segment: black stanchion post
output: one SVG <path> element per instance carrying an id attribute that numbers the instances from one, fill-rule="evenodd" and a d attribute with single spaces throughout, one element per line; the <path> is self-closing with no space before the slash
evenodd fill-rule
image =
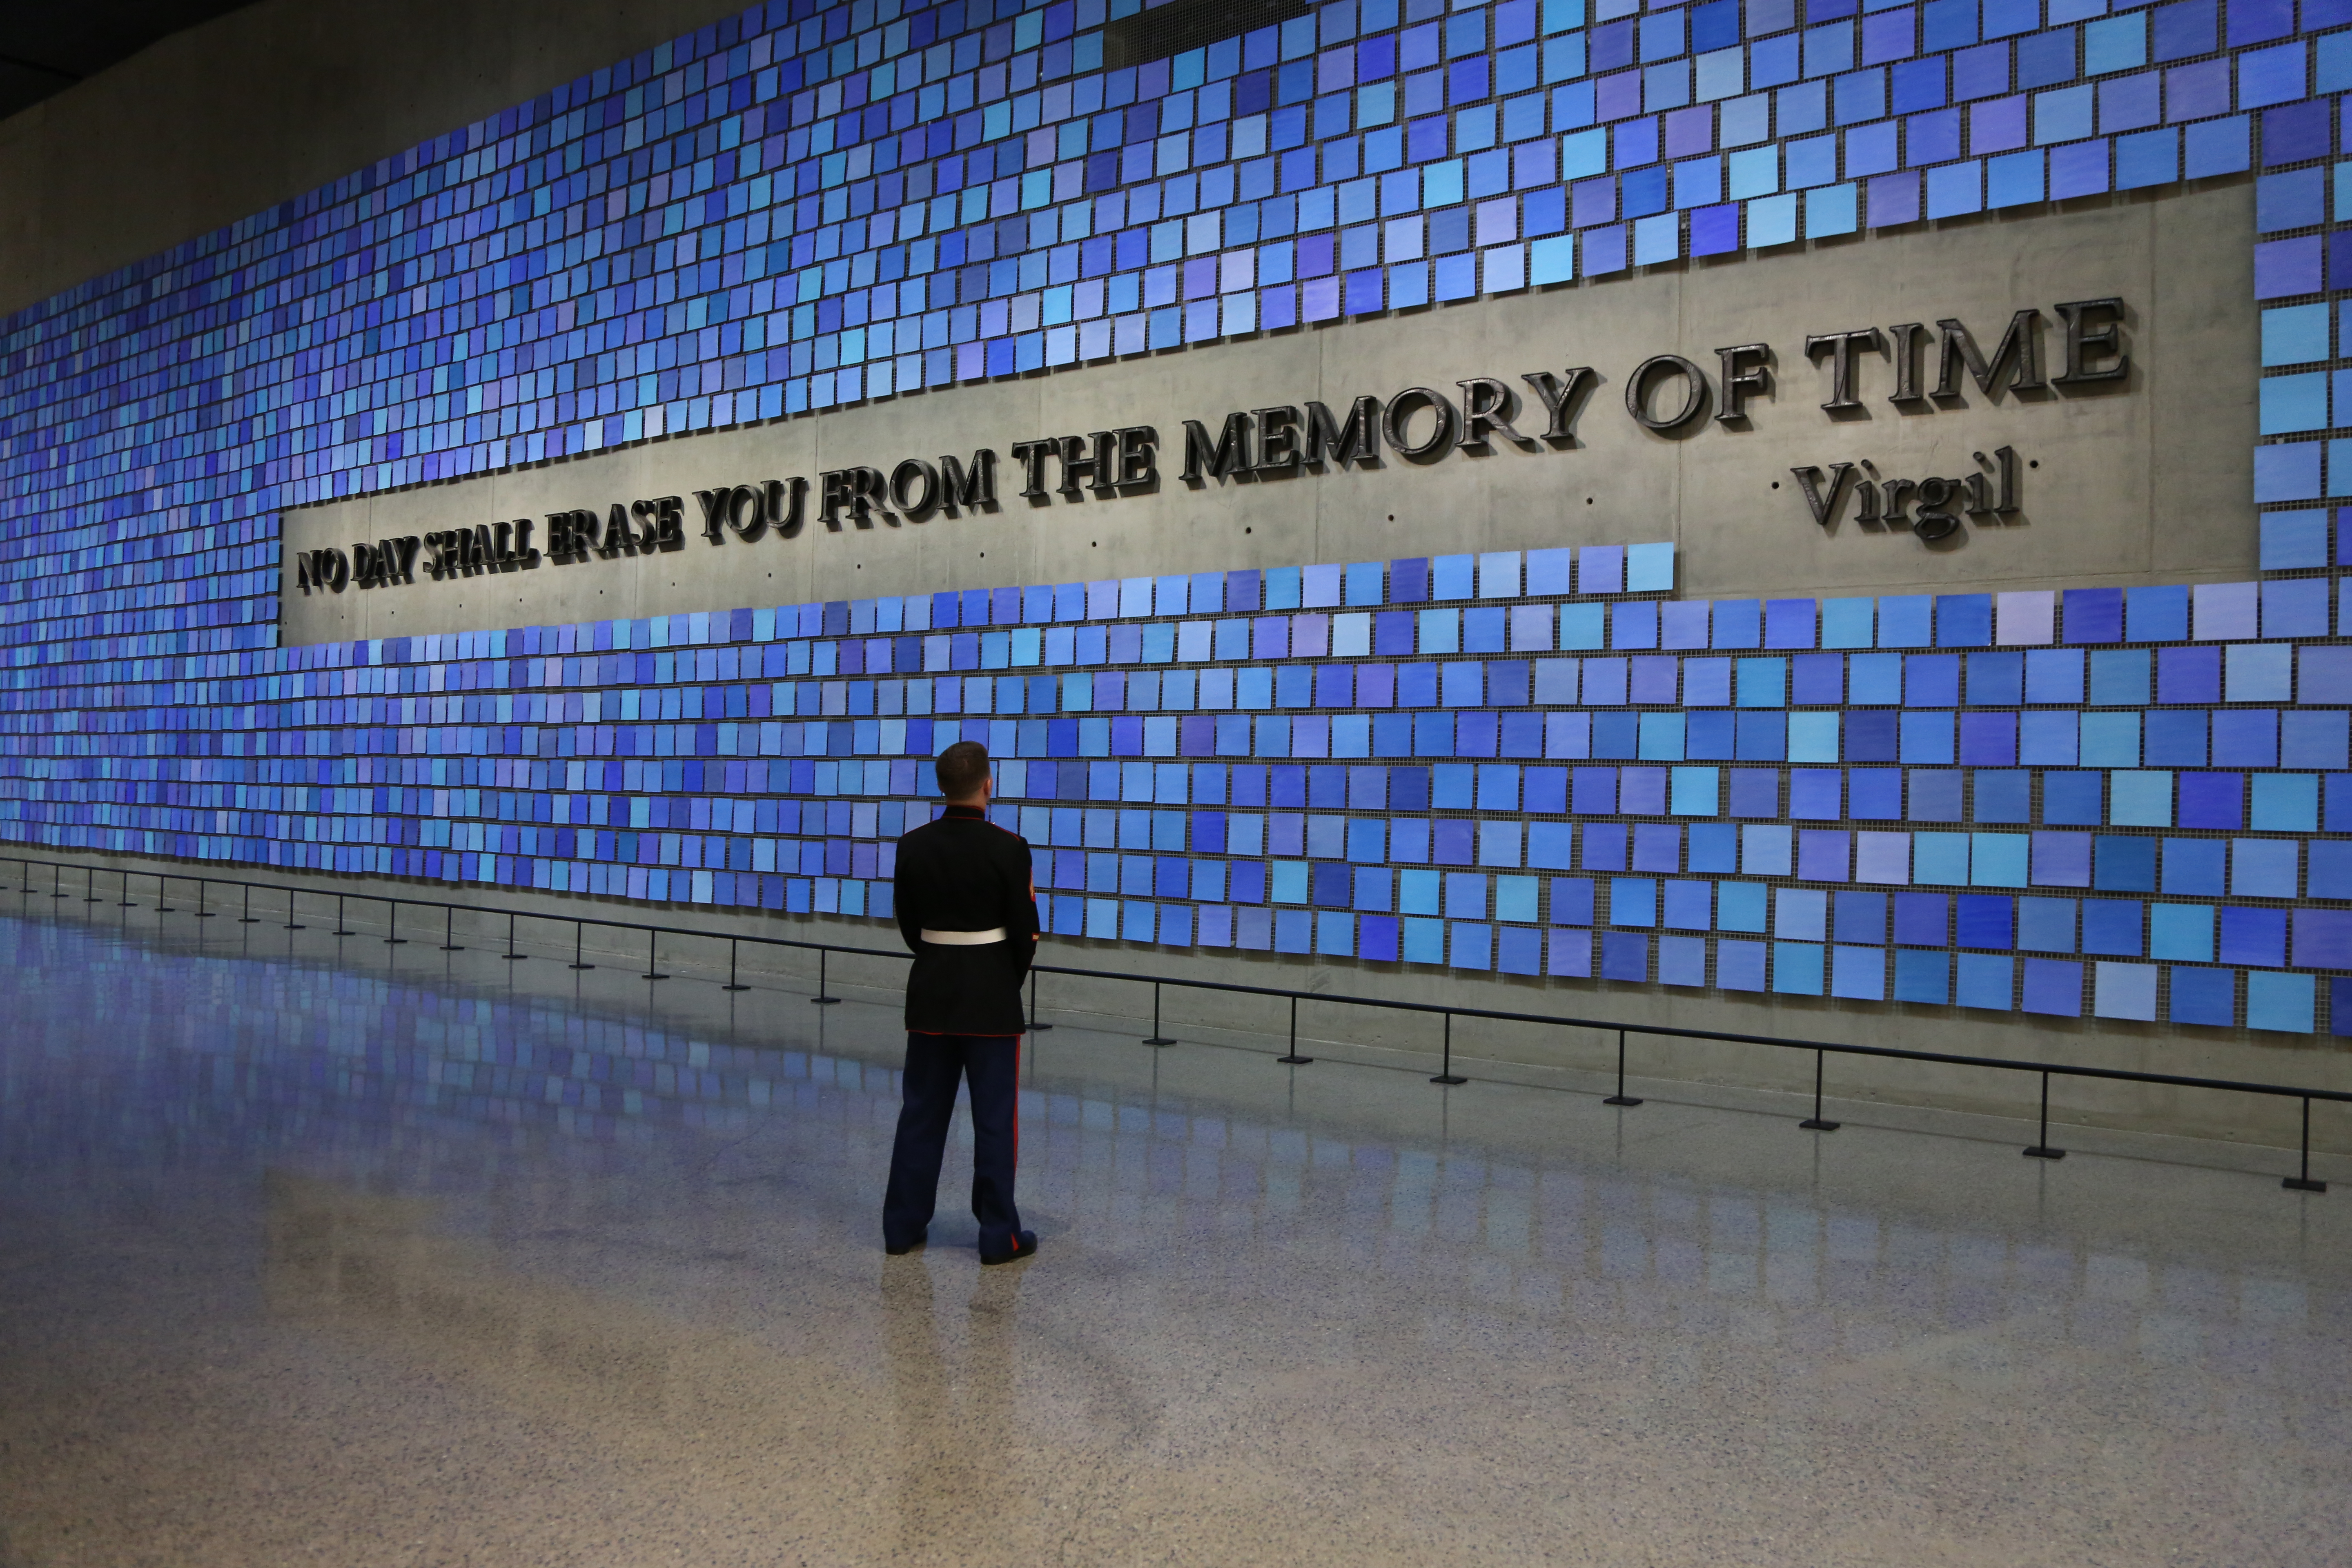
<path id="1" fill-rule="evenodd" d="M 95 893 L 94 885 L 94 867 L 86 868 L 85 874 L 86 883 L 84 902 L 89 903 L 95 903 L 102 901 L 102 898 Z"/>
<path id="2" fill-rule="evenodd" d="M 250 916 L 250 895 L 253 888 L 249 882 L 242 883 L 244 913 L 239 917 L 238 923 L 260 923 L 258 917 Z"/>
<path id="3" fill-rule="evenodd" d="M 287 889 L 289 899 L 288 918 L 284 928 L 289 931 L 306 929 L 305 925 L 295 921 L 297 892 L 290 888 Z"/>
<path id="4" fill-rule="evenodd" d="M 128 899 L 129 870 L 125 868 L 119 873 L 121 885 L 121 896 L 118 902 L 118 907 L 128 909 L 137 907 L 135 903 Z"/>
<path id="5" fill-rule="evenodd" d="M 158 914 L 177 911 L 164 901 L 168 895 L 166 879 L 163 874 L 157 873 L 158 889 L 156 909 Z"/>
<path id="6" fill-rule="evenodd" d="M 208 897 L 209 880 L 199 878 L 198 881 L 199 889 L 199 908 L 194 918 L 202 919 L 215 918 L 215 914 L 205 907 Z"/>
<path id="7" fill-rule="evenodd" d="M 1160 1024 L 1161 1007 L 1161 984 L 1156 980 L 1153 984 L 1153 1016 L 1150 1036 L 1140 1042 L 1152 1047 L 1166 1047 L 1175 1043 L 1172 1038 L 1162 1036 Z"/>
<path id="8" fill-rule="evenodd" d="M 1822 1114 L 1822 1087 L 1824 1051 L 1816 1049 L 1816 1076 L 1813 1113 L 1811 1117 L 1799 1123 L 1801 1129 L 1820 1131 L 1837 1131 L 1841 1122 L 1825 1120 Z"/>
<path id="9" fill-rule="evenodd" d="M 388 920 L 388 934 L 384 941 L 387 945 L 404 945 L 407 940 L 399 938 L 396 933 L 397 926 L 397 911 L 401 901 L 396 899 L 386 900 L 389 908 Z"/>
<path id="10" fill-rule="evenodd" d="M 53 863 L 53 899 L 62 899 L 68 897 L 62 890 L 62 863 Z"/>
<path id="11" fill-rule="evenodd" d="M 739 983 L 737 976 L 738 953 L 740 946 L 739 939 L 730 937 L 730 980 L 721 989 L 731 992 L 739 992 L 750 989 L 748 985 Z"/>
<path id="12" fill-rule="evenodd" d="M 1037 988 L 1037 973 L 1033 965 L 1029 976 L 1030 993 L 1028 1013 L 1028 1028 L 1031 1033 L 1050 1031 L 1055 1026 L 1052 1024 L 1040 1021 L 1037 1016 L 1036 992 Z"/>
<path id="13" fill-rule="evenodd" d="M 1617 1086 L 1615 1094 L 1605 1098 L 1602 1103 L 1621 1107 L 1633 1107 L 1643 1103 L 1640 1098 L 1628 1096 L 1625 1089 L 1626 1069 L 1626 1030 L 1620 1028 L 1618 1032 L 1617 1071 Z"/>
<path id="14" fill-rule="evenodd" d="M 1465 1084 L 1468 1081 L 1465 1077 L 1454 1074 L 1451 1066 L 1451 1028 L 1453 1015 L 1449 1012 L 1444 1015 L 1444 1051 L 1442 1072 L 1429 1080 L 1433 1083 L 1450 1086 Z"/>
<path id="15" fill-rule="evenodd" d="M 2027 1157 L 2049 1160 L 2060 1160 L 2065 1157 L 2066 1150 L 2051 1147 L 2047 1133 L 2050 1073 L 2044 1071 L 2041 1074 L 2039 1129 L 2036 1143 L 2023 1150 L 2022 1154 Z"/>
<path id="16" fill-rule="evenodd" d="M 345 895 L 339 892 L 335 930 L 331 934 L 339 937 L 343 937 L 357 934 L 346 928 L 345 914 Z"/>
<path id="17" fill-rule="evenodd" d="M 463 945 L 454 943 L 454 906 L 445 904 L 445 941 L 440 949 L 445 952 L 465 951 Z"/>
<path id="18" fill-rule="evenodd" d="M 583 949 L 584 922 L 575 920 L 575 959 L 567 966 L 573 970 L 592 970 L 596 966 L 583 960 Z"/>
<path id="19" fill-rule="evenodd" d="M 1290 1000 L 1289 1042 L 1287 1054 L 1276 1059 L 1278 1063 L 1285 1065 L 1307 1065 L 1315 1059 L 1300 1055 L 1297 1048 L 1297 1024 L 1298 998 L 1294 994 Z"/>
<path id="20" fill-rule="evenodd" d="M 2297 1176 L 2284 1179 L 2281 1185 L 2286 1190 L 2311 1193 L 2326 1193 L 2328 1185 L 2325 1181 L 2314 1180 L 2310 1175 L 2309 1164 L 2310 1152 L 2310 1098 L 2305 1096 L 2302 1098 L 2301 1111 L 2302 1124 L 2300 1169 Z"/>
<path id="21" fill-rule="evenodd" d="M 829 950 L 820 945 L 819 950 L 820 956 L 819 994 L 808 999 L 814 1005 L 837 1005 L 841 999 L 827 994 L 826 978 Z"/>
<path id="22" fill-rule="evenodd" d="M 503 959 L 512 961 L 521 961 L 529 957 L 516 950 L 515 934 L 515 913 L 509 911 L 509 930 L 506 952 L 500 955 Z"/>
<path id="23" fill-rule="evenodd" d="M 658 972 L 656 956 L 658 931 L 648 931 L 648 969 L 642 977 L 651 982 L 669 978 L 668 973 Z"/>

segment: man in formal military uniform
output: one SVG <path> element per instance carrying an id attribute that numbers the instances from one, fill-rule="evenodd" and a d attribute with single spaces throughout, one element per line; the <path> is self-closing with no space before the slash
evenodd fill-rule
<path id="1" fill-rule="evenodd" d="M 986 820 L 992 785 L 986 748 L 968 740 L 949 745 L 934 764 L 946 805 L 942 816 L 898 839 L 895 908 L 904 940 L 915 956 L 906 992 L 907 1053 L 903 1095 L 883 1216 L 886 1250 L 898 1256 L 923 1245 L 934 1207 L 940 1166 L 960 1079 L 968 1080 L 974 1136 L 973 1205 L 982 1264 L 1008 1263 L 1036 1251 L 1035 1235 L 1021 1228 L 1013 1194 L 1018 1134 L 1016 1091 L 1020 1040 L 1026 1027 L 1020 993 L 1039 933 L 1029 845 L 1024 838 Z"/>

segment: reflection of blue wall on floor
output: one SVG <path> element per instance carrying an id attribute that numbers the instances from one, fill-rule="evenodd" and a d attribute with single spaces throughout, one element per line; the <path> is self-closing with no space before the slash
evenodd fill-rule
<path id="1" fill-rule="evenodd" d="M 952 731 L 984 736 L 1003 759 L 1003 815 L 1037 843 L 1052 927 L 1066 933 L 1687 985 L 2296 1030 L 2343 1026 L 2352 870 L 2325 833 L 2352 822 L 2329 569 L 2352 557 L 2326 505 L 2352 488 L 2329 312 L 2352 263 L 2328 226 L 2337 91 L 2351 81 L 2352 0 L 2189 0 L 2109 16 L 2104 0 L 1937 0 L 1923 6 L 1723 0 L 1685 8 L 1363 0 L 1134 69 L 1099 70 L 1101 5 L 809 5 L 755 9 L 12 317 L 0 342 L 0 464 L 7 477 L 0 832 L 14 841 L 853 914 L 882 912 L 890 839 L 929 788 L 919 759 Z M 274 647 L 278 508 L 924 388 L 1939 216 L 2247 171 L 2257 164 L 2264 583 L 1936 598 L 1678 603 L 1664 547 L 1455 558 L 1018 589 L 287 650 Z"/>

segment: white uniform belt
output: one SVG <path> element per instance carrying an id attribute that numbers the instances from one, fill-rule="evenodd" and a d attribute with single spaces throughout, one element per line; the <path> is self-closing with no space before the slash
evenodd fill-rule
<path id="1" fill-rule="evenodd" d="M 1004 928 L 999 927 L 983 931 L 969 931 L 921 930 L 919 939 L 928 943 L 941 945 L 983 945 L 1006 941 L 1009 935 Z"/>

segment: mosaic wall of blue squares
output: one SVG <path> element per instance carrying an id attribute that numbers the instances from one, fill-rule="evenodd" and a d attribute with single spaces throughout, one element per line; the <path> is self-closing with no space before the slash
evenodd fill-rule
<path id="1" fill-rule="evenodd" d="M 1102 69 L 1102 27 L 1136 4 L 776 0 L 46 302 L 0 323 L 0 838 L 26 843 L 874 918 L 887 915 L 892 838 L 933 809 L 925 758 L 951 738 L 983 738 L 1000 759 L 1001 818 L 1036 845 L 1047 923 L 1063 935 L 1594 980 L 2299 1032 L 2352 1029 L 2352 794 L 2336 568 L 2352 561 L 2352 453 L 2339 300 L 2352 289 L 2352 163 L 2333 94 L 2352 86 L 2352 0 L 2190 0 L 2136 8 L 2097 0 L 1725 0 L 1644 8 L 1630 0 L 1356 0 L 1136 68 Z M 1037 370 L 2000 208 L 2236 174 L 2257 181 L 2263 582 L 1875 599 L 1679 600 L 1669 545 L 1615 546 L 1043 585 L 299 648 L 275 646 L 281 508 Z"/>

